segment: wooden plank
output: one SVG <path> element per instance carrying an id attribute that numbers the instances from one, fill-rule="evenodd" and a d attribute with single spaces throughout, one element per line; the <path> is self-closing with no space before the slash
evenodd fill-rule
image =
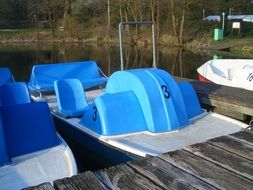
<path id="1" fill-rule="evenodd" d="M 230 117 L 234 118 L 238 120 L 245 121 L 247 119 L 247 115 L 233 111 L 231 111 L 229 107 L 221 108 L 223 107 L 212 107 L 210 110 L 210 108 L 206 110 L 209 110 L 216 113 L 224 115 Z"/>
<path id="2" fill-rule="evenodd" d="M 205 83 L 198 81 L 190 79 L 175 77 L 177 81 L 181 82 L 182 81 L 188 81 L 191 83 L 195 90 L 198 96 L 201 103 L 204 104 L 215 107 L 220 108 L 226 108 L 230 112 L 234 112 L 241 113 L 246 115 L 253 116 L 253 106 L 252 102 L 253 98 L 253 94 L 252 91 L 236 88 L 225 86 L 219 85 L 212 83 Z"/>
<path id="3" fill-rule="evenodd" d="M 160 190 L 161 188 L 153 183 L 149 180 L 143 176 L 140 175 L 136 173 L 130 168 L 126 165 L 125 164 L 121 164 L 113 167 L 107 168 L 109 169 L 100 170 L 94 173 L 110 188 L 113 189 L 132 189 L 134 190 L 139 189 L 137 190 L 147 189 Z"/>
<path id="4" fill-rule="evenodd" d="M 129 162 L 128 163 L 129 166 L 137 172 L 146 177 L 152 181 L 156 184 L 164 188 L 165 189 L 178 189 L 182 190 L 201 189 L 216 189 L 216 188 L 205 182 L 197 178 L 165 161 L 157 157 L 149 157 L 151 158 L 142 159 Z"/>
<path id="5" fill-rule="evenodd" d="M 224 136 L 222 137 L 217 138 L 207 141 L 207 142 L 213 145 L 228 151 L 242 157 L 250 160 L 253 161 L 253 146 L 249 144 L 243 142 L 234 138 L 232 138 L 228 136 Z"/>
<path id="6" fill-rule="evenodd" d="M 246 130 L 248 131 L 244 130 L 246 131 L 241 131 L 237 133 L 232 134 L 231 136 L 235 137 L 244 141 L 244 142 L 253 144 L 253 131 L 251 130 Z"/>
<path id="7" fill-rule="evenodd" d="M 195 155 L 182 150 L 180 150 L 163 155 L 160 157 L 166 161 L 171 163 L 177 167 L 191 174 L 216 187 L 221 189 L 234 190 L 247 190 L 252 189 L 253 185 L 253 181 L 245 178 L 241 176 L 227 170 L 217 165 Z"/>
<path id="8" fill-rule="evenodd" d="M 24 190 L 54 190 L 53 186 L 48 182 L 47 183 L 43 183 L 36 186 L 33 186 L 22 189 Z"/>
<path id="9" fill-rule="evenodd" d="M 253 162 L 248 160 L 229 152 L 217 147 L 207 143 L 199 143 L 201 144 L 196 144 L 185 148 L 183 149 L 189 152 L 199 156 L 211 162 L 221 166 L 229 170 L 247 178 L 251 180 L 253 180 Z"/>
<path id="10" fill-rule="evenodd" d="M 191 82 L 191 83 L 196 91 L 200 99 L 201 103 L 204 103 L 215 107 L 228 108 L 229 108 L 229 111 L 233 112 L 237 112 L 252 116 L 253 114 L 253 103 L 252 105 L 253 94 L 252 92 L 247 90 L 229 87 L 213 84 L 205 83 L 197 81 L 196 81 Z"/>
<path id="11" fill-rule="evenodd" d="M 65 178 L 54 181 L 54 186 L 56 190 L 75 190 L 80 189 L 85 190 L 85 189 L 89 190 L 92 189 L 96 190 L 100 190 L 109 189 L 90 171 L 77 175 L 67 178 Z"/>

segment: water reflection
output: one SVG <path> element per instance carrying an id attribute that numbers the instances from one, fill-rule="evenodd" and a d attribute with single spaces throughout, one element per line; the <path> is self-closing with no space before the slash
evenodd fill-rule
<path id="1" fill-rule="evenodd" d="M 12 71 L 17 81 L 28 81 L 33 64 L 54 63 L 87 60 L 95 60 L 104 73 L 108 75 L 120 69 L 120 64 L 119 47 L 116 45 L 110 45 L 73 43 L 50 43 L 36 44 L 29 43 L 25 44 L 0 44 L 0 67 L 9 67 Z M 203 52 L 193 52 L 182 49 L 159 47 L 157 47 L 157 67 L 169 71 L 174 75 L 189 78 L 197 78 L 196 69 L 206 61 L 212 58 L 212 56 Z M 140 68 L 147 67 L 152 67 L 152 48 L 148 47 L 126 46 L 124 49 L 124 69 Z"/>

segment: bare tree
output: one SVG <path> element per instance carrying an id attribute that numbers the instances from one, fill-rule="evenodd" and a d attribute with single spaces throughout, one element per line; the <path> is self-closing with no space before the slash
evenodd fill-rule
<path id="1" fill-rule="evenodd" d="M 110 0 L 107 0 L 107 19 L 108 25 L 107 29 L 108 31 L 108 38 L 110 42 L 111 36 L 111 24 L 110 9 Z"/>
<path id="2" fill-rule="evenodd" d="M 170 11 L 169 11 L 171 15 L 171 19 L 173 30 L 173 35 L 176 36 L 178 43 L 178 45 L 182 46 L 184 43 L 183 39 L 185 28 L 186 12 L 188 8 L 190 1 L 186 0 L 183 0 L 179 2 L 177 2 L 177 8 L 176 10 L 175 4 L 175 0 L 170 0 Z"/>
<path id="3" fill-rule="evenodd" d="M 65 31 L 69 31 L 71 29 L 71 25 L 72 9 L 71 7 L 73 0 L 64 0 L 64 5 L 65 3 L 64 10 L 64 29 Z"/>
<path id="4" fill-rule="evenodd" d="M 155 23 L 156 27 L 156 32 L 158 41 L 159 41 L 160 35 L 160 0 L 150 0 L 151 17 L 151 18 L 154 23 Z"/>

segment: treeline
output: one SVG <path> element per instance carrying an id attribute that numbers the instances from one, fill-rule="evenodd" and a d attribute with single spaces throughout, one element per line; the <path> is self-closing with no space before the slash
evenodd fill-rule
<path id="1" fill-rule="evenodd" d="M 156 23 L 157 37 L 158 41 L 175 40 L 177 44 L 181 45 L 185 42 L 212 30 L 214 25 L 219 25 L 219 23 L 208 23 L 201 21 L 204 15 L 227 13 L 238 14 L 252 14 L 253 8 L 253 4 L 252 0 L 212 0 L 208 1 L 204 0 L 0 0 L 0 28 L 50 28 L 53 36 L 57 35 L 56 29 L 63 28 L 64 32 L 64 37 L 72 37 L 80 39 L 96 37 L 96 39 L 102 39 L 112 40 L 117 37 L 118 24 L 123 21 L 151 20 Z M 145 27 L 126 27 L 128 39 L 135 43 L 139 39 L 149 35 L 150 30 Z"/>

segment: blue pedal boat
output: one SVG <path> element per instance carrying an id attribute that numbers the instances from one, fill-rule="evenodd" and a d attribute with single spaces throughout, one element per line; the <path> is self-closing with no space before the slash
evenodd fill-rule
<path id="1" fill-rule="evenodd" d="M 46 182 L 52 182 L 57 179 L 71 176 L 77 174 L 77 166 L 71 150 L 58 133 L 57 135 L 50 110 L 46 102 L 31 102 L 30 95 L 26 84 L 22 82 L 6 81 L 0 84 L 0 166 L 0 188 L 6 190 L 20 189 L 40 184 Z"/>
<path id="2" fill-rule="evenodd" d="M 55 94 L 48 95 L 46 94 L 42 96 L 41 100 L 47 101 L 54 116 L 61 124 L 57 129 L 84 148 L 94 152 L 97 156 L 113 163 L 118 163 L 150 155 L 155 156 L 172 151 L 197 143 L 203 142 L 207 140 L 239 131 L 247 126 L 246 124 L 216 113 L 207 112 L 201 108 L 196 94 L 189 82 L 177 83 L 171 75 L 165 71 L 158 69 L 149 68 L 143 69 L 120 71 L 114 73 L 109 77 L 104 89 L 94 87 L 90 90 L 85 88 L 85 82 L 73 77 L 63 79 L 54 81 Z M 38 100 L 38 96 L 33 98 Z"/>

